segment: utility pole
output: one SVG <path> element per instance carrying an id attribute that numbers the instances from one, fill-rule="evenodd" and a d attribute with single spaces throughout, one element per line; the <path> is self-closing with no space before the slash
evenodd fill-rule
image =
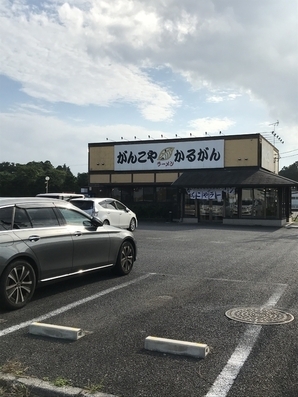
<path id="1" fill-rule="evenodd" d="M 48 193 L 49 179 L 51 178 L 47 176 L 45 178 L 45 192 Z"/>

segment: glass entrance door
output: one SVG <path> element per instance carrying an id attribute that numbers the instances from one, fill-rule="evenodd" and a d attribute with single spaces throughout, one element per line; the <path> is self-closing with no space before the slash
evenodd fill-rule
<path id="1" fill-rule="evenodd" d="M 223 217 L 223 210 L 224 202 L 210 199 L 211 200 L 198 200 L 199 202 L 199 207 L 200 221 L 222 221 Z"/>

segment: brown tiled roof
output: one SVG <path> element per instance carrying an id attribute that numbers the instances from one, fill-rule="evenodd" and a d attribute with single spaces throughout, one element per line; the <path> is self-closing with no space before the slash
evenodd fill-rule
<path id="1" fill-rule="evenodd" d="M 265 170 L 260 168 L 248 168 L 243 167 L 239 168 L 202 169 L 186 171 L 172 184 L 173 186 L 190 188 L 217 187 L 287 187 L 298 186 L 298 182 Z"/>

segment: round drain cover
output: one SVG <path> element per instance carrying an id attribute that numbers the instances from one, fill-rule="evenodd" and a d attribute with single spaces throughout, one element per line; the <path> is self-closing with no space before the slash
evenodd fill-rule
<path id="1" fill-rule="evenodd" d="M 273 308 L 263 308 L 250 307 L 246 308 L 234 308 L 227 311 L 225 315 L 229 318 L 236 321 L 258 325 L 272 325 L 283 324 L 291 322 L 294 318 L 294 316 L 290 314 L 280 310 Z"/>

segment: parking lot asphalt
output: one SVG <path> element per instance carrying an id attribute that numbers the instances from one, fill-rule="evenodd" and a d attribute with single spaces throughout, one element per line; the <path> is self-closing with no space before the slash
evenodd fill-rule
<path id="1" fill-rule="evenodd" d="M 34 397 L 41 395 L 58 396 L 87 395 L 91 388 L 97 389 L 98 396 L 111 395 L 121 397 L 227 397 L 293 397 L 298 395 L 298 335 L 296 319 L 298 315 L 297 284 L 297 245 L 298 229 L 290 226 L 279 228 L 255 227 L 229 227 L 221 225 L 153 224 L 141 224 L 135 233 L 140 255 L 130 276 L 114 278 L 107 271 L 44 286 L 38 289 L 31 303 L 22 310 L 11 312 L 0 311 L 0 367 L 9 362 L 19 362 L 26 370 L 24 379 L 15 373 L 16 378 L 37 384 L 44 390 L 39 392 L 29 384 Z M 211 352 L 204 359 L 145 350 L 144 343 L 147 336 L 152 336 L 207 344 Z M 229 319 L 225 314 L 232 308 L 256 308 L 273 307 L 295 316 L 293 321 L 277 325 L 257 325 Z M 32 321 L 82 328 L 86 336 L 74 341 L 30 335 L 27 328 Z M 60 387 L 53 386 L 58 377 L 68 384 Z"/>

